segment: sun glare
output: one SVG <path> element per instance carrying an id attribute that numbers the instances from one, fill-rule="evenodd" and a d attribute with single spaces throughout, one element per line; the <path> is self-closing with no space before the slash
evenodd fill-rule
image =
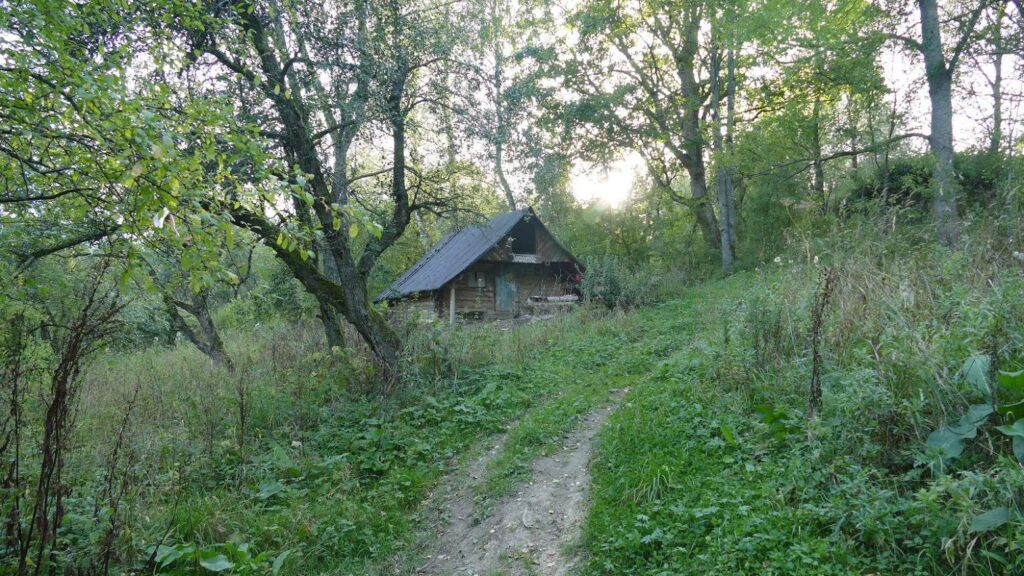
<path id="1" fill-rule="evenodd" d="M 571 175 L 571 186 L 574 196 L 581 202 L 585 203 L 596 202 L 612 208 L 617 208 L 623 205 L 631 193 L 636 177 L 643 169 L 643 161 L 638 155 L 631 153 L 613 163 L 603 166 L 575 165 Z"/>

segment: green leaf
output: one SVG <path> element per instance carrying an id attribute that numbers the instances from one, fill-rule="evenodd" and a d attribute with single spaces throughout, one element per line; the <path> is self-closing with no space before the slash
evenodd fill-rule
<path id="1" fill-rule="evenodd" d="M 275 480 L 272 480 L 261 484 L 259 492 L 256 497 L 262 500 L 266 500 L 286 490 L 285 486 Z"/>
<path id="2" fill-rule="evenodd" d="M 735 436 L 732 430 L 729 426 L 722 424 L 720 426 L 720 430 L 725 441 L 729 444 L 736 444 Z"/>
<path id="3" fill-rule="evenodd" d="M 131 281 L 132 277 L 132 272 L 130 268 L 126 268 L 120 275 L 118 281 L 118 287 L 121 292 L 127 292 L 130 286 Z"/>
<path id="4" fill-rule="evenodd" d="M 990 403 L 971 405 L 968 410 L 955 426 L 950 426 L 950 429 L 966 438 L 975 438 L 978 427 L 985 423 L 994 410 Z"/>
<path id="5" fill-rule="evenodd" d="M 359 227 L 357 223 L 351 223 L 348 231 L 350 238 L 356 238 L 359 233 Z"/>
<path id="6" fill-rule="evenodd" d="M 160 545 L 154 548 L 150 548 L 146 549 L 146 554 L 152 557 L 154 561 L 162 564 L 163 560 L 173 553 L 176 547 L 164 545 Z"/>
<path id="7" fill-rule="evenodd" d="M 946 427 L 941 427 L 930 434 L 926 441 L 926 447 L 937 449 L 944 460 L 954 459 L 961 455 L 964 447 L 963 442 L 963 436 L 952 432 Z"/>
<path id="8" fill-rule="evenodd" d="M 1024 464 L 1024 419 L 1019 419 L 1011 425 L 998 426 L 996 429 L 1005 435 L 1012 438 L 1012 448 L 1015 455 L 1020 463 Z"/>
<path id="9" fill-rule="evenodd" d="M 1024 394 L 1024 369 L 1016 372 L 1008 372 L 1000 371 L 997 376 L 997 380 L 1002 387 L 1012 392 L 1020 394 Z"/>
<path id="10" fill-rule="evenodd" d="M 1016 420 L 1024 418 L 1024 400 L 1022 400 L 1017 402 L 1008 404 L 1002 404 L 996 407 L 998 412 L 1011 420 Z"/>
<path id="11" fill-rule="evenodd" d="M 213 550 L 202 550 L 199 556 L 199 564 L 208 571 L 215 572 L 223 572 L 231 569 L 235 566 L 227 557 Z"/>
<path id="12" fill-rule="evenodd" d="M 1011 425 L 998 426 L 995 428 L 1004 434 L 1004 435 L 1012 437 L 1024 437 L 1024 419 L 1019 419 Z"/>
<path id="13" fill-rule="evenodd" d="M 1010 510 L 1006 507 L 998 507 L 981 514 L 973 517 L 969 530 L 970 533 L 991 531 L 1005 524 L 1010 518 Z"/>
<path id="14" fill-rule="evenodd" d="M 988 376 L 991 364 L 990 359 L 987 355 L 979 355 L 968 358 L 965 362 L 961 372 L 966 382 L 974 387 L 981 392 L 984 398 L 990 400 L 992 395 L 991 387 Z"/>
<path id="15" fill-rule="evenodd" d="M 978 427 L 985 423 L 994 410 L 990 404 L 977 404 L 971 406 L 956 424 L 942 426 L 931 433 L 926 441 L 926 447 L 937 450 L 943 461 L 947 461 L 958 457 L 962 454 L 964 447 L 964 440 L 976 437 Z"/>
<path id="16" fill-rule="evenodd" d="M 146 552 L 151 555 L 158 566 L 165 568 L 184 556 L 192 554 L 195 548 L 193 544 L 179 544 L 172 546 L 161 545 L 157 548 L 154 555 L 152 548 Z"/>
<path id="17" fill-rule="evenodd" d="M 272 564 L 271 571 L 272 575 L 276 576 L 280 571 L 286 559 L 288 558 L 292 551 L 290 549 L 284 551 L 277 555 Z"/>

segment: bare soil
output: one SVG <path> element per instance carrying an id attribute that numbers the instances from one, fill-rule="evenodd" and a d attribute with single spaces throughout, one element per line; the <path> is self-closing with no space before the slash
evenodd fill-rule
<path id="1" fill-rule="evenodd" d="M 523 576 L 527 575 L 560 576 L 571 574 L 579 561 L 577 543 L 588 500 L 590 477 L 588 467 L 594 444 L 594 437 L 614 409 L 614 405 L 600 408 L 588 414 L 576 429 L 563 439 L 561 451 L 534 461 L 530 479 L 514 489 L 509 496 L 488 505 L 474 500 L 474 487 L 482 483 L 487 465 L 500 451 L 503 438 L 492 444 L 488 450 L 446 481 L 436 508 L 436 540 L 428 546 L 425 563 L 417 569 L 416 574 L 443 576 Z M 615 393 L 616 402 L 622 393 Z"/>

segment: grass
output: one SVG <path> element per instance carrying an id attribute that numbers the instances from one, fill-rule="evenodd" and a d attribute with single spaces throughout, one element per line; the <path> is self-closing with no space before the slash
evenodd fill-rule
<path id="1" fill-rule="evenodd" d="M 609 401 L 609 392 L 630 386 L 649 366 L 649 354 L 633 346 L 641 327 L 633 316 L 617 313 L 613 318 L 594 326 L 587 337 L 570 346 L 539 352 L 540 361 L 531 376 L 559 384 L 550 396 L 524 415 L 509 431 L 501 451 L 487 466 L 485 479 L 481 486 L 481 497 L 493 500 L 507 494 L 528 475 L 530 462 L 542 455 L 548 455 L 558 448 L 563 437 L 577 426 L 581 418 Z"/>
<path id="2" fill-rule="evenodd" d="M 502 450 L 489 464 L 478 496 L 486 504 L 527 478 L 532 460 L 551 452 L 584 415 L 608 402 L 611 390 L 630 389 L 603 429 L 593 465 L 593 504 L 583 530 L 588 574 L 936 574 L 999 574 L 1020 572 L 1024 532 L 1018 519 L 986 531 L 970 530 L 977 516 L 1000 506 L 1020 507 L 1024 477 L 1004 437 L 985 427 L 945 475 L 922 466 L 928 434 L 979 400 L 959 372 L 965 358 L 986 353 L 998 369 L 1018 369 L 1024 356 L 1024 281 L 1004 235 L 969 228 L 963 251 L 950 255 L 934 248 L 921 231 L 883 232 L 864 219 L 802 239 L 774 263 L 685 290 L 682 296 L 629 314 L 584 308 L 549 322 L 504 329 L 488 326 L 409 328 L 409 385 L 385 403 L 364 394 L 369 368 L 355 354 L 325 353 L 315 324 L 280 322 L 228 330 L 225 338 L 240 370 L 230 375 L 184 345 L 109 356 L 89 369 L 85 382 L 69 484 L 99 489 L 106 468 L 123 471 L 118 558 L 124 567 L 143 566 L 154 544 L 226 557 L 236 573 L 330 574 L 401 573 L 391 562 L 420 532 L 418 510 L 432 486 L 478 443 L 505 433 Z M 803 418 L 810 370 L 809 307 L 821 265 L 837 266 L 841 278 L 824 331 L 823 412 L 814 423 Z M 69 502 L 67 562 L 86 557 L 97 535 L 87 521 L 97 503 L 85 496 Z M 164 573 L 193 573 L 202 569 L 188 555 L 161 568 Z M 130 441 L 119 455 L 109 448 L 123 420 Z"/>
<path id="3" fill-rule="evenodd" d="M 268 323 L 257 331 L 229 330 L 224 336 L 239 369 L 234 375 L 216 368 L 189 347 L 153 348 L 141 353 L 111 355 L 91 368 L 85 382 L 74 471 L 77 485 L 95 484 L 94 474 L 110 460 L 109 439 L 116 435 L 128 404 L 127 451 L 119 461 L 128 480 L 120 514 L 125 527 L 118 554 L 124 566 L 143 565 L 154 545 L 226 557 L 237 573 L 266 571 L 278 562 L 279 574 L 362 574 L 386 569 L 392 558 L 417 532 L 417 510 L 432 486 L 481 438 L 507 432 L 506 449 L 488 470 L 492 498 L 524 475 L 528 461 L 558 441 L 579 417 L 607 400 L 609 391 L 645 369 L 648 361 L 630 346 L 643 328 L 623 313 L 581 309 L 560 319 L 506 330 L 479 326 L 421 331 L 406 351 L 416 379 L 387 402 L 361 394 L 364 365 L 349 355 L 324 353 L 318 328 L 312 324 Z M 159 570 L 165 573 L 201 572 L 194 555 L 187 554 Z M 70 533 L 82 542 L 81 557 L 88 555 L 89 529 L 85 524 Z M 79 501 L 83 516 L 92 502 Z"/>
<path id="4" fill-rule="evenodd" d="M 585 574 L 728 574 L 1020 574 L 1023 525 L 1018 519 L 989 530 L 971 530 L 982 513 L 1001 507 L 1020 508 L 1023 473 L 1003 438 L 989 429 L 968 445 L 947 474 L 934 474 L 919 464 L 926 455 L 925 439 L 939 424 L 957 418 L 978 396 L 958 370 L 967 357 L 987 352 L 1004 369 L 1018 368 L 1023 357 L 1021 320 L 1024 316 L 1024 293 L 1018 266 L 996 242 L 951 255 L 937 251 L 911 233 L 892 238 L 836 235 L 834 243 L 803 246 L 806 258 L 782 256 L 781 263 L 701 286 L 657 310 L 641 312 L 635 320 L 647 325 L 646 338 L 669 338 L 671 349 L 648 378 L 641 379 L 603 430 L 593 468 L 593 505 L 583 533 L 590 560 Z M 806 387 L 810 377 L 807 309 L 816 283 L 813 256 L 839 268 L 843 280 L 825 330 L 824 410 L 818 421 L 806 422 Z"/>

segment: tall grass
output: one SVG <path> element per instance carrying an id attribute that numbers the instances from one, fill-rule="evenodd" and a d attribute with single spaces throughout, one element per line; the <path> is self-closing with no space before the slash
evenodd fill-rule
<path id="1" fill-rule="evenodd" d="M 988 354 L 995 369 L 1019 369 L 1024 359 L 1024 282 L 1020 231 L 1004 221 L 978 221 L 966 229 L 963 250 L 953 254 L 933 246 L 930 229 L 892 224 L 892 218 L 875 216 L 815 222 L 814 233 L 793 230 L 788 247 L 762 263 L 727 279 L 685 288 L 689 275 L 653 290 L 672 299 L 631 313 L 588 306 L 549 321 L 525 324 L 461 325 L 403 323 L 405 384 L 388 400 L 367 394 L 375 375 L 364 349 L 326 350 L 320 326 L 314 320 L 232 321 L 223 336 L 238 369 L 229 374 L 186 344 L 105 355 L 86 372 L 68 484 L 82 488 L 70 505 L 68 558 L 96 538 L 73 519 L 90 515 L 110 465 L 127 480 L 122 514 L 130 519 L 115 544 L 123 567 L 145 567 L 152 545 L 193 545 L 260 572 L 281 556 L 283 573 L 365 573 L 388 557 L 414 532 L 416 509 L 438 477 L 478 438 L 507 430 L 506 448 L 488 469 L 483 496 L 502 495 L 528 471 L 528 461 L 546 450 L 614 388 L 633 389 L 605 433 L 595 467 L 595 507 L 586 529 L 594 574 L 654 573 L 667 566 L 678 572 L 848 573 L 877 571 L 990 573 L 979 551 L 1006 556 L 1009 545 L 968 532 L 971 517 L 1012 496 L 1020 475 L 1000 438 L 981 438 L 953 474 L 938 479 L 914 464 L 929 433 L 978 399 L 958 372 L 967 356 Z M 823 266 L 836 267 L 840 278 L 823 330 L 822 416 L 815 424 L 802 424 L 810 370 L 810 303 Z M 125 439 L 127 457 L 110 458 L 118 437 Z M 241 546 L 271 556 L 245 559 Z"/>
<path id="2" fill-rule="evenodd" d="M 977 516 L 999 507 L 1020 508 L 1022 472 L 1006 440 L 991 430 L 980 432 L 946 474 L 935 474 L 922 464 L 928 435 L 939 426 L 960 418 L 967 406 L 983 400 L 961 372 L 965 359 L 981 353 L 992 357 L 994 369 L 1015 370 L 1024 366 L 1024 271 L 1016 255 L 1022 239 L 999 222 L 978 222 L 966 229 L 964 246 L 956 254 L 934 246 L 930 227 L 900 226 L 894 231 L 885 218 L 858 218 L 823 226 L 820 234 L 799 236 L 773 260 L 723 281 L 699 286 L 663 310 L 640 313 L 638 321 L 649 322 L 648 335 L 674 334 L 673 351 L 647 380 L 641 381 L 605 430 L 595 465 L 595 504 L 586 528 L 586 543 L 592 554 L 589 574 L 719 573 L 807 574 L 896 573 L 1010 574 L 1020 572 L 1020 521 L 1012 521 L 990 532 L 971 530 Z M 807 422 L 806 409 L 811 370 L 810 311 L 817 279 L 826 266 L 837 268 L 840 280 L 823 330 L 823 408 L 820 418 Z"/>
<path id="3" fill-rule="evenodd" d="M 138 352 L 111 352 L 93 364 L 85 375 L 71 484 L 84 496 L 101 491 L 115 443 L 123 456 L 115 462 L 115 474 L 126 479 L 121 513 L 126 524 L 115 544 L 123 567 L 146 567 L 153 545 L 225 555 L 240 570 L 266 570 L 283 553 L 282 571 L 297 574 L 328 570 L 361 574 L 388 557 L 399 543 L 413 534 L 416 506 L 454 457 L 479 437 L 498 432 L 528 408 L 560 396 L 563 382 L 632 329 L 629 314 L 584 308 L 549 321 L 519 325 L 406 325 L 405 384 L 386 400 L 368 392 L 375 374 L 364 350 L 326 350 L 321 329 L 315 321 L 272 321 L 252 326 L 238 321 L 222 334 L 237 369 L 232 373 L 215 365 L 189 345 L 157 346 Z M 67 557 L 86 556 L 92 534 L 86 523 L 68 528 L 80 548 Z M 582 405 L 571 402 L 549 409 L 560 414 L 556 428 L 570 425 Z M 161 570 L 171 572 L 196 569 L 180 559 Z M 78 500 L 83 516 L 92 504 L 88 497 Z M 542 442 L 529 445 L 521 455 L 540 448 Z M 598 350 L 580 342 L 605 342 Z"/>

